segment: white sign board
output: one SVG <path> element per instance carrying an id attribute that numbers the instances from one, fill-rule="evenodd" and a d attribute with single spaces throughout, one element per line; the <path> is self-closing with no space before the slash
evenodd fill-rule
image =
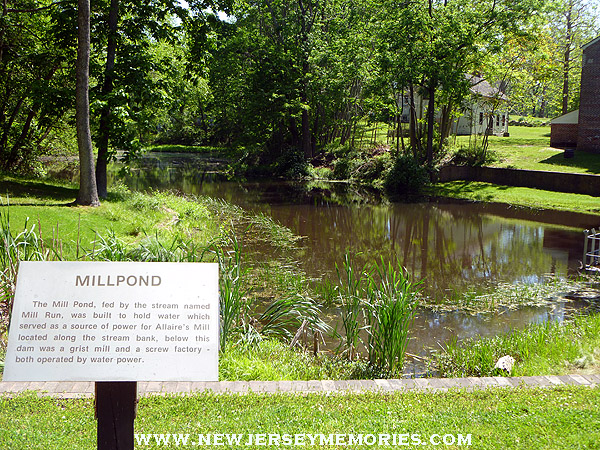
<path id="1" fill-rule="evenodd" d="M 9 381 L 218 381 L 219 317 L 218 286 L 218 265 L 205 263 L 76 262 L 20 262 L 18 277 L 9 335 L 3 380 Z"/>

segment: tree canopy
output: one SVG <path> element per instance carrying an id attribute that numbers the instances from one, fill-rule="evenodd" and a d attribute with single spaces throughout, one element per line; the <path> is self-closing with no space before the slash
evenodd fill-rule
<path id="1" fill-rule="evenodd" d="M 91 29 L 89 74 L 90 132 L 98 154 L 96 175 L 100 196 L 106 195 L 106 164 L 119 152 L 126 160 L 134 158 L 145 143 L 197 143 L 244 146 L 263 163 L 278 161 L 289 164 L 316 157 L 332 146 L 353 146 L 359 124 L 385 122 L 394 130 L 394 152 L 408 152 L 422 164 L 432 165 L 446 144 L 453 122 L 470 90 L 469 75 L 477 74 L 507 93 L 513 113 L 524 115 L 555 115 L 577 108 L 582 44 L 598 34 L 597 11 L 585 0 L 489 0 L 475 2 L 463 0 L 328 0 L 241 0 L 237 2 L 192 1 L 186 9 L 174 0 L 97 0 L 91 3 L 90 22 Z M 66 151 L 75 143 L 75 62 L 77 58 L 77 1 L 6 0 L 0 19 L 0 163 L 3 170 L 39 171 L 39 156 L 52 151 Z M 428 100 L 426 111 L 417 115 L 416 97 Z M 410 118 L 402 117 L 402 100 L 411 106 Z"/>

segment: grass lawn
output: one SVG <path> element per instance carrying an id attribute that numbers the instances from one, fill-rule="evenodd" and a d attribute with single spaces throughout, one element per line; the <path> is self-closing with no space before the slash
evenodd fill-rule
<path id="1" fill-rule="evenodd" d="M 575 152 L 575 158 L 565 159 L 563 155 L 564 149 L 550 147 L 550 127 L 521 127 L 513 126 L 509 128 L 510 137 L 504 137 L 490 136 L 489 149 L 496 154 L 497 161 L 491 165 L 495 167 L 565 172 L 572 173 L 579 173 L 600 174 L 600 154 L 585 152 Z M 469 137 L 462 136 L 457 138 L 457 145 L 468 144 Z"/>
<path id="2" fill-rule="evenodd" d="M 6 220 L 10 220 L 10 229 L 17 233 L 26 228 L 32 228 L 46 240 L 61 239 L 60 247 L 65 258 L 72 259 L 77 251 L 78 244 L 89 251 L 98 235 L 105 236 L 112 232 L 125 242 L 135 242 L 149 236 L 159 236 L 167 241 L 177 237 L 193 237 L 199 244 L 206 244 L 219 234 L 219 226 L 205 203 L 187 202 L 184 198 L 164 193 L 145 195 L 140 193 L 114 192 L 96 208 L 68 205 L 76 198 L 77 190 L 73 185 L 26 179 L 2 175 L 0 179 L 0 195 L 1 201 L 0 212 Z"/>
<path id="3" fill-rule="evenodd" d="M 245 445 L 249 434 L 269 434 L 286 435 L 305 434 L 305 448 L 340 448 L 340 445 L 320 445 L 318 436 L 314 446 L 307 435 L 324 434 L 327 439 L 330 434 L 343 434 L 347 443 L 350 435 L 362 434 L 367 443 L 371 440 L 367 435 L 409 434 L 408 442 L 421 448 L 524 449 L 597 449 L 600 441 L 600 388 L 565 387 L 549 389 L 496 389 L 478 392 L 453 391 L 445 393 L 416 393 L 331 395 L 230 395 L 158 396 L 140 399 L 135 427 L 139 448 L 176 448 L 194 447 L 200 434 L 205 435 L 218 433 L 244 435 L 240 445 L 225 443 L 224 448 L 262 448 L 266 446 Z M 0 398 L 0 449 L 95 449 L 96 427 L 91 400 L 58 400 L 27 394 L 11 399 Z M 175 445 L 170 436 L 170 445 L 158 445 L 152 436 L 146 444 L 140 433 L 188 436 L 188 445 Z M 389 448 L 377 442 L 373 445 L 354 445 L 347 448 Z M 470 441 L 472 445 L 458 445 L 459 434 Z M 449 442 L 454 439 L 455 445 L 443 445 L 443 436 Z"/>
<path id="4" fill-rule="evenodd" d="M 522 187 L 502 186 L 481 182 L 454 181 L 443 183 L 437 183 L 427 188 L 426 192 L 432 195 L 454 198 L 459 198 L 477 201 L 505 203 L 524 207 L 559 210 L 593 214 L 600 212 L 600 197 L 594 197 L 586 195 L 556 192 Z"/>

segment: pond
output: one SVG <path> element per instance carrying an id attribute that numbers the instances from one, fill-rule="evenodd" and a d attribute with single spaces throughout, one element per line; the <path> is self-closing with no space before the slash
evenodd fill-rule
<path id="1" fill-rule="evenodd" d="M 254 212 L 264 213 L 302 237 L 298 264 L 311 278 L 328 278 L 335 282 L 336 263 L 341 265 L 345 252 L 353 255 L 361 263 L 381 258 L 385 261 L 396 260 L 409 271 L 413 278 L 423 280 L 423 293 L 432 304 L 445 298 L 484 292 L 500 284 L 539 285 L 555 279 L 563 279 L 578 272 L 583 251 L 583 229 L 599 225 L 597 218 L 589 215 L 551 211 L 540 212 L 494 204 L 460 202 L 455 200 L 428 198 L 414 199 L 408 202 L 388 202 L 376 193 L 337 183 L 236 182 L 217 180 L 201 161 L 187 155 L 171 155 L 146 159 L 144 166 L 131 172 L 123 181 L 133 190 L 171 189 L 194 195 L 205 195 L 220 198 Z M 500 334 L 532 322 L 563 320 L 570 309 L 581 305 L 558 298 L 550 306 L 503 309 L 497 314 L 470 314 L 463 311 L 436 311 L 429 309 L 420 310 L 413 327 L 408 351 L 421 356 L 454 337 L 459 339 Z"/>

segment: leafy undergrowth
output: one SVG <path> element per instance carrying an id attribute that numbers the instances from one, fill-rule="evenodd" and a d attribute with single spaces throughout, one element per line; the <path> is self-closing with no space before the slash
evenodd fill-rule
<path id="1" fill-rule="evenodd" d="M 229 445 L 225 448 L 265 448 L 257 445 L 245 445 L 249 434 L 313 434 L 375 435 L 377 440 L 380 434 L 411 434 L 424 443 L 419 448 L 459 448 L 463 446 L 434 445 L 429 441 L 432 436 L 436 444 L 445 435 L 470 437 L 471 449 L 550 449 L 567 448 L 594 449 L 600 440 L 600 411 L 597 406 L 600 401 L 600 388 L 563 387 L 548 389 L 495 389 L 474 392 L 452 391 L 445 393 L 348 394 L 327 396 L 318 394 L 234 395 L 152 396 L 140 399 L 135 424 L 135 433 L 189 435 L 189 447 L 198 442 L 198 434 L 244 434 L 244 442 Z M 11 399 L 0 396 L 0 449 L 39 449 L 58 448 L 67 450 L 96 448 L 96 432 L 92 400 L 63 400 L 37 397 L 33 394 L 25 394 Z M 148 445 L 141 443 L 135 448 L 178 448 L 172 440 L 170 446 L 150 439 Z M 318 440 L 314 446 L 306 435 L 304 448 L 323 448 Z M 358 446 L 354 448 L 388 448 L 376 442 L 371 446 Z"/>

